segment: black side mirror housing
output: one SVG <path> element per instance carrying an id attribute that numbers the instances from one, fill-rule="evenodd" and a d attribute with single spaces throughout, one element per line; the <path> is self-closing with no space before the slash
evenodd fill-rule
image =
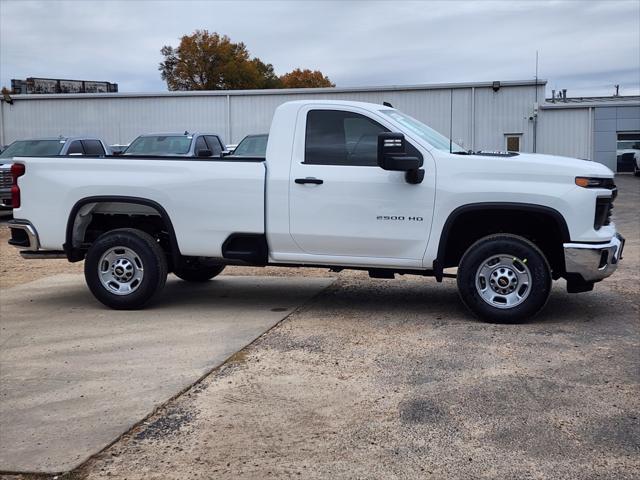
<path id="1" fill-rule="evenodd" d="M 406 142 L 403 134 L 394 132 L 383 132 L 378 135 L 377 154 L 377 162 L 379 167 L 385 170 L 394 171 L 402 171 L 406 172 L 405 178 L 408 183 L 414 184 L 421 183 L 424 177 L 424 170 L 421 169 L 424 161 L 420 158 L 406 155 Z"/>
<path id="2" fill-rule="evenodd" d="M 211 150 L 207 149 L 201 149 L 197 151 L 196 154 L 199 157 L 209 157 L 213 156 L 213 152 Z"/>

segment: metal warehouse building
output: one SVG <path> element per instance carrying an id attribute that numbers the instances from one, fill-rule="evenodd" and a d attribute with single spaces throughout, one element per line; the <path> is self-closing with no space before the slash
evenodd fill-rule
<path id="1" fill-rule="evenodd" d="M 12 96 L 13 103 L 0 102 L 0 145 L 19 139 L 90 134 L 102 136 L 109 144 L 127 144 L 141 133 L 199 131 L 219 133 L 227 143 L 236 143 L 247 134 L 268 132 L 274 110 L 283 102 L 302 99 L 338 99 L 381 103 L 386 102 L 433 127 L 466 148 L 474 150 L 514 150 L 562 155 L 598 161 L 617 171 L 617 143 L 622 139 L 640 140 L 640 97 L 614 97 L 544 101 L 546 81 L 505 81 L 475 83 L 353 88 L 139 93 L 20 95 Z"/>

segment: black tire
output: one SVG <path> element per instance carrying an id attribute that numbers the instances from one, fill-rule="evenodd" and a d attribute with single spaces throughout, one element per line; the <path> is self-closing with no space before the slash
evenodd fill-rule
<path id="1" fill-rule="evenodd" d="M 530 319 L 542 310 L 550 295 L 552 281 L 550 267 L 544 255 L 537 246 L 523 237 L 507 234 L 497 234 L 482 238 L 469 247 L 460 261 L 457 277 L 458 291 L 465 306 L 475 315 L 483 321 L 499 323 L 519 323 Z M 512 261 L 512 265 L 504 264 L 506 268 L 502 269 L 500 259 Z M 492 272 L 489 276 L 490 284 L 486 280 L 486 275 L 482 274 L 481 268 L 486 272 Z M 514 306 L 508 307 L 507 298 L 515 299 Z M 513 288 L 508 281 L 511 277 L 515 277 Z M 529 280 L 520 282 L 519 273 Z M 506 284 L 506 288 L 501 289 L 501 280 Z M 481 294 L 481 290 L 486 297 L 493 297 L 485 300 Z M 512 292 L 506 295 L 501 294 L 505 292 Z M 494 267 L 491 263 L 497 261 Z M 512 296 L 514 291 L 518 296 Z"/>
<path id="2" fill-rule="evenodd" d="M 101 303 L 114 309 L 125 310 L 133 310 L 142 308 L 158 295 L 164 286 L 167 276 L 167 260 L 164 252 L 156 240 L 150 235 L 140 230 L 126 228 L 109 231 L 100 236 L 91 246 L 86 256 L 84 270 L 86 283 L 93 294 Z M 118 283 L 113 276 L 116 268 L 115 263 L 102 258 L 110 252 L 117 257 L 119 251 L 125 260 L 133 255 L 134 260 L 130 262 L 134 272 L 142 272 L 140 280 L 135 278 L 131 281 L 124 280 Z M 115 288 L 109 289 L 109 282 L 103 279 L 110 277 L 108 272 L 112 272 L 113 284 L 125 287 L 128 282 L 131 293 L 114 294 Z"/>
<path id="3" fill-rule="evenodd" d="M 209 265 L 198 262 L 186 264 L 178 268 L 174 269 L 174 274 L 181 279 L 188 282 L 206 282 L 220 274 L 226 266 L 213 264 Z"/>

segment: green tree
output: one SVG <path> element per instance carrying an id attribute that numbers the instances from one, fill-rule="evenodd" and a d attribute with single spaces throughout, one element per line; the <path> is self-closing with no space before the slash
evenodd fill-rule
<path id="1" fill-rule="evenodd" d="M 257 88 L 266 89 L 281 88 L 281 82 L 278 76 L 275 74 L 273 65 L 263 63 L 259 58 L 254 58 L 252 61 L 258 73 L 259 77 L 259 83 Z"/>
<path id="2" fill-rule="evenodd" d="M 300 70 L 299 68 L 281 76 L 280 80 L 283 88 L 310 88 L 331 87 L 335 87 L 328 77 L 324 75 L 319 70 L 312 71 L 309 69 Z"/>
<path id="3" fill-rule="evenodd" d="M 210 34 L 207 30 L 196 30 L 193 34 L 183 36 L 178 47 L 164 46 L 161 50 L 164 60 L 159 67 L 162 79 L 166 81 L 169 90 L 208 90 L 257 88 L 261 80 L 257 62 L 251 60 L 246 46 L 242 43 L 233 43 L 229 37 L 214 33 Z"/>

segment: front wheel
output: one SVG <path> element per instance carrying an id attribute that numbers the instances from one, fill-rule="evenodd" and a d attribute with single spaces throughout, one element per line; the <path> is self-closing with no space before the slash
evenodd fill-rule
<path id="1" fill-rule="evenodd" d="M 549 265 L 543 253 L 531 242 L 519 236 L 504 234 L 499 234 L 482 238 L 471 246 L 462 257 L 458 270 L 457 281 L 459 293 L 463 302 L 469 310 L 482 320 L 500 323 L 516 323 L 525 321 L 538 313 L 545 305 L 550 294 L 552 278 Z"/>
<path id="2" fill-rule="evenodd" d="M 101 235 L 91 246 L 86 256 L 84 272 L 87 285 L 96 298 L 105 305 L 115 309 L 140 309 L 150 302 L 163 288 L 167 275 L 167 261 L 164 253 L 156 240 L 145 232 L 135 229 L 117 229 Z"/>

